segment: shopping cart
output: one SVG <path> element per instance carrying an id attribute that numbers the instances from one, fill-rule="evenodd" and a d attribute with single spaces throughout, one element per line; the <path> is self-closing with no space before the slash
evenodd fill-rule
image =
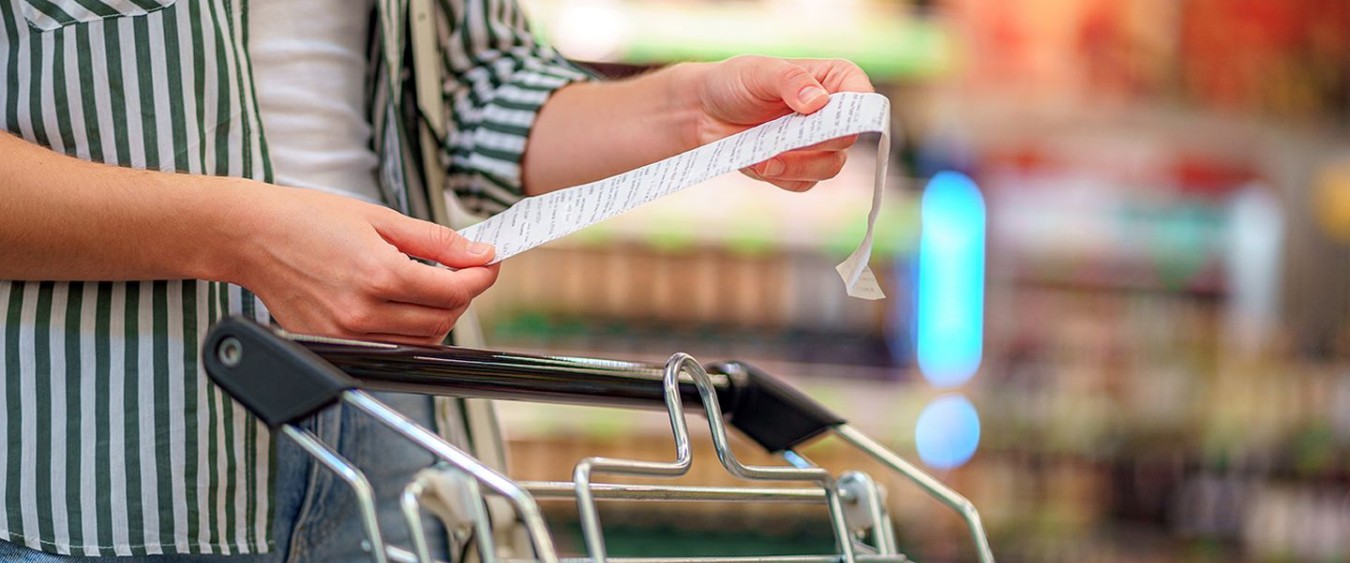
<path id="1" fill-rule="evenodd" d="M 203 358 L 210 377 L 266 424 L 285 435 L 351 487 L 359 504 L 366 536 L 364 545 L 375 562 L 431 563 L 422 523 L 423 514 L 472 527 L 476 553 L 483 563 L 897 563 L 909 560 L 898 551 L 890 518 L 879 487 L 866 473 L 846 472 L 837 478 L 793 449 L 821 435 L 830 434 L 912 481 L 922 490 L 958 512 L 967 525 L 980 562 L 994 561 L 978 515 L 970 502 L 795 389 L 747 364 L 732 362 L 705 365 L 680 352 L 663 364 L 530 355 L 450 347 L 414 347 L 296 335 L 237 316 L 216 323 L 204 344 Z M 366 391 L 394 391 L 460 397 L 642 408 L 666 408 L 675 446 L 675 460 L 660 462 L 589 457 L 575 464 L 572 482 L 516 482 L 378 401 Z M 771 557 L 691 557 L 633 558 L 607 557 L 597 500 L 631 500 L 816 503 L 826 505 L 837 551 L 831 554 Z M 388 545 L 383 539 L 371 488 L 361 471 L 295 422 L 340 401 L 371 417 L 435 455 L 442 463 L 413 477 L 402 493 L 400 507 L 411 531 L 411 546 Z M 595 482 L 597 474 L 676 478 L 690 470 L 692 455 L 684 408 L 705 414 L 717 456 L 728 473 L 746 481 L 789 481 L 806 485 L 793 487 L 662 486 Z M 559 556 L 536 499 L 575 497 L 587 557 L 565 559 Z M 486 500 L 505 498 L 526 534 L 533 557 L 499 557 Z M 728 443 L 728 424 L 787 463 L 780 466 L 752 466 L 740 462 Z"/>

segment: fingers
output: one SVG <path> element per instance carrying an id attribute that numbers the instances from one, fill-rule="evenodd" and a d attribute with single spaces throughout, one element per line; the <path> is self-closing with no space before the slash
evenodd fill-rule
<path id="1" fill-rule="evenodd" d="M 780 100 L 791 109 L 799 113 L 811 113 L 820 109 L 828 102 L 829 93 L 820 82 L 803 66 L 781 59 L 755 57 L 751 62 L 755 63 L 747 68 L 744 77 L 745 85 L 751 93 L 758 98 L 768 102 L 775 102 Z"/>
<path id="2" fill-rule="evenodd" d="M 830 92 L 874 92 L 875 88 L 864 71 L 853 62 L 842 59 L 791 59 L 790 62 L 804 68 Z"/>
<path id="3" fill-rule="evenodd" d="M 817 182 L 805 181 L 768 180 L 769 183 L 790 192 L 805 192 L 816 186 Z"/>
<path id="4" fill-rule="evenodd" d="M 826 105 L 831 92 L 874 92 L 875 88 L 864 71 L 851 61 L 840 59 L 761 59 L 750 74 L 750 84 L 760 83 L 759 93 L 770 100 L 780 99 L 795 112 L 806 114 L 813 113 Z M 773 84 L 765 89 L 761 84 Z"/>
<path id="5" fill-rule="evenodd" d="M 364 337 L 375 335 L 393 335 L 423 339 L 422 343 L 437 343 L 452 328 L 455 321 L 473 299 L 488 289 L 497 279 L 499 266 L 473 267 L 455 270 L 424 264 L 403 258 L 398 264 L 382 273 L 371 273 L 358 298 L 347 302 L 347 306 L 333 312 L 339 330 Z"/>
<path id="6" fill-rule="evenodd" d="M 382 237 L 401 251 L 409 255 L 434 261 L 452 268 L 468 268 L 488 264 L 493 259 L 494 249 L 489 245 L 469 241 L 451 229 L 429 222 L 412 219 L 389 209 L 372 219 L 372 223 Z"/>
<path id="7" fill-rule="evenodd" d="M 842 151 L 850 148 L 855 144 L 859 137 L 858 135 L 851 135 L 828 140 L 814 145 L 809 145 L 795 150 L 797 151 Z"/>
<path id="8" fill-rule="evenodd" d="M 456 270 L 427 265 L 400 257 L 394 266 L 370 274 L 358 293 L 331 311 L 331 319 L 339 336 L 418 344 L 439 344 L 472 300 L 486 290 L 497 278 L 499 266 L 473 267 Z"/>
<path id="9" fill-rule="evenodd" d="M 453 270 L 431 266 L 408 260 L 404 266 L 395 269 L 392 275 L 385 279 L 375 280 L 376 287 L 370 288 L 388 300 L 444 309 L 451 309 L 465 306 L 474 298 L 486 291 L 496 281 L 500 266 L 472 267 Z"/>
<path id="10" fill-rule="evenodd" d="M 407 344 L 432 345 L 441 343 L 468 307 L 464 306 L 451 309 L 441 309 L 412 304 L 391 302 L 373 298 L 348 301 L 341 308 L 321 313 L 307 300 L 294 315 L 275 310 L 273 318 L 286 329 L 301 333 L 362 340 L 374 340 Z"/>
<path id="11" fill-rule="evenodd" d="M 394 340 L 406 343 L 433 344 L 438 343 L 450 332 L 465 308 L 441 309 L 404 303 L 380 302 L 344 314 L 337 318 L 339 328 L 357 338 L 363 339 Z"/>
<path id="12" fill-rule="evenodd" d="M 753 168 L 746 168 L 741 170 L 742 173 L 752 178 L 771 184 L 787 191 L 798 192 L 803 192 L 809 190 L 818 183 L 814 181 L 802 181 L 774 179 L 765 178 L 756 173 Z"/>
<path id="13" fill-rule="evenodd" d="M 781 154 L 769 160 L 752 167 L 757 176 L 768 181 L 776 180 L 807 181 L 815 182 L 829 179 L 837 176 L 845 164 L 847 153 L 840 151 L 803 151 L 799 150 Z"/>
<path id="14" fill-rule="evenodd" d="M 377 333 L 361 335 L 361 340 L 365 340 L 393 344 L 417 346 L 437 346 L 443 344 L 448 333 L 440 335 L 437 337 L 415 337 L 395 334 Z"/>

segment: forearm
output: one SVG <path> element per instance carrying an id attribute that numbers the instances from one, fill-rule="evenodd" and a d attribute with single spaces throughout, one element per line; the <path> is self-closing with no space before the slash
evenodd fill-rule
<path id="1" fill-rule="evenodd" d="M 282 327 L 304 333 L 420 344 L 439 344 L 471 300 L 497 279 L 490 246 L 478 245 L 439 225 L 406 217 L 391 209 L 319 191 L 268 185 L 247 179 L 152 172 L 80 161 L 0 133 L 0 280 L 99 280 L 202 279 L 235 283 L 254 291 Z M 453 269 L 426 266 L 408 256 L 430 259 Z"/>
<path id="2" fill-rule="evenodd" d="M 530 135 L 523 162 L 523 178 L 526 195 L 532 195 L 593 181 L 657 161 L 693 148 L 699 143 L 696 128 L 699 111 L 692 84 L 707 69 L 707 64 L 687 63 L 670 67 L 629 80 L 610 82 L 584 82 L 572 84 L 557 91 L 544 106 Z"/>
<path id="3" fill-rule="evenodd" d="M 181 175 L 92 163 L 63 155 L 0 132 L 0 234 L 0 280 L 30 280 L 223 279 L 232 277 L 230 256 L 245 228 L 243 202 L 258 183 L 236 178 Z"/>

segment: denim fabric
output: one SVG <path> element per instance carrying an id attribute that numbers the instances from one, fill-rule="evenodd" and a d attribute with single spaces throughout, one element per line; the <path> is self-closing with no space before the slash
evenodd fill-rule
<path id="1" fill-rule="evenodd" d="M 294 443 L 278 433 L 273 435 L 276 446 L 276 496 L 273 500 L 275 545 L 269 553 L 236 555 L 163 555 L 120 557 L 81 557 L 54 555 L 0 540 L 0 561 L 22 563 L 336 563 L 372 561 L 361 545 L 365 535 L 354 496 L 347 484 L 316 463 Z M 369 417 L 345 406 L 326 410 L 302 424 L 364 472 L 375 490 L 382 532 L 387 543 L 410 549 L 410 534 L 398 506 L 398 496 L 415 472 L 432 464 L 433 457 Z M 434 424 L 432 400 L 429 396 L 383 393 L 375 396 L 429 429 Z M 449 561 L 444 530 L 432 519 L 426 517 L 426 533 L 435 558 Z"/>

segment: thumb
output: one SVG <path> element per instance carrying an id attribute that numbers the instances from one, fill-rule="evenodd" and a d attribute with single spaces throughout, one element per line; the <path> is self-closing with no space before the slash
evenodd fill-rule
<path id="1" fill-rule="evenodd" d="M 807 114 L 815 112 L 825 106 L 829 98 L 829 93 L 817 79 L 805 68 L 782 59 L 770 59 L 768 63 L 761 66 L 761 71 L 755 79 L 762 80 L 761 86 L 775 97 L 781 98 L 787 106 L 798 113 Z"/>
<path id="2" fill-rule="evenodd" d="M 487 244 L 470 241 L 453 230 L 438 224 L 413 219 L 391 211 L 372 223 L 378 233 L 388 242 L 406 254 L 416 257 L 431 260 L 452 268 L 466 268 L 486 265 L 491 262 L 495 254 L 493 247 Z"/>

